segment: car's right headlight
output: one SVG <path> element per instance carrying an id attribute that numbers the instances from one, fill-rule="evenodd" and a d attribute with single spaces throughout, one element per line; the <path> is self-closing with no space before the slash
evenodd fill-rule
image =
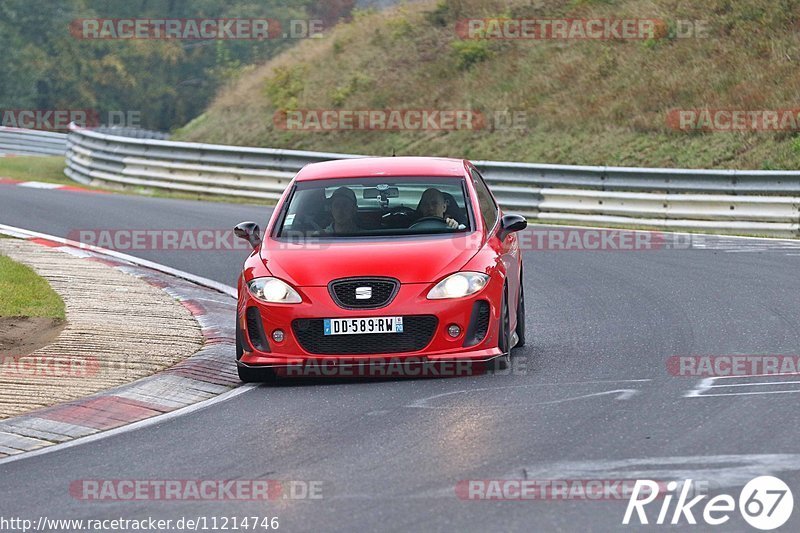
<path id="1" fill-rule="evenodd" d="M 441 281 L 429 291 L 427 298 L 432 300 L 439 299 L 448 299 L 465 297 L 477 293 L 487 285 L 490 277 L 486 274 L 475 272 L 459 272 L 449 276 Z"/>
<path id="2" fill-rule="evenodd" d="M 301 303 L 302 299 L 295 289 L 280 279 L 272 277 L 263 277 L 253 279 L 247 283 L 248 290 L 253 297 L 265 303 L 279 303 L 292 304 Z"/>

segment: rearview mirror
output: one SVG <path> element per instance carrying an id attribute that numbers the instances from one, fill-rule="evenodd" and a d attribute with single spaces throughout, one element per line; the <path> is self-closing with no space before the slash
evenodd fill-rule
<path id="1" fill-rule="evenodd" d="M 498 231 L 498 237 L 502 242 L 509 234 L 523 230 L 527 227 L 527 219 L 521 215 L 515 214 L 507 214 L 502 217 L 500 224 L 500 228 Z"/>
<path id="2" fill-rule="evenodd" d="M 367 188 L 363 189 L 362 195 L 364 199 L 383 198 L 381 199 L 392 198 L 399 198 L 399 189 L 396 187 L 383 187 L 383 188 L 379 187 L 371 188 Z"/>
<path id="3" fill-rule="evenodd" d="M 260 229 L 258 224 L 254 222 L 242 222 L 234 227 L 234 232 L 236 236 L 242 239 L 247 240 L 254 249 L 261 244 Z"/>

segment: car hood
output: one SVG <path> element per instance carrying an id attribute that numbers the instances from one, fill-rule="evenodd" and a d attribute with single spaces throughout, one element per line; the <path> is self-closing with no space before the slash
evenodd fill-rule
<path id="1" fill-rule="evenodd" d="M 325 286 L 334 279 L 350 277 L 390 277 L 398 279 L 402 283 L 431 283 L 446 275 L 459 270 L 477 253 L 480 244 L 474 234 L 456 236 L 415 238 L 365 242 L 324 241 L 311 245 L 293 244 L 270 239 L 264 242 L 260 253 L 263 263 L 273 275 L 299 287 Z"/>

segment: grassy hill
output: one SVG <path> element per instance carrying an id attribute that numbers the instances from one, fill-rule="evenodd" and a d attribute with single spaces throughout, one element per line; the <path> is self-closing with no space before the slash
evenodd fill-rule
<path id="1" fill-rule="evenodd" d="M 464 156 L 469 158 L 575 164 L 771 169 L 800 167 L 800 136 L 794 132 L 678 132 L 666 123 L 672 109 L 783 109 L 800 107 L 800 0 L 526 0 L 498 1 L 450 0 L 437 2 L 422 1 L 379 12 L 358 12 L 351 22 L 339 26 L 322 39 L 306 41 L 257 68 L 221 91 L 206 112 L 177 132 L 177 138 L 194 141 L 373 154 Z M 525 112 L 525 122 L 518 128 L 489 128 L 473 131 L 404 131 L 291 132 L 275 128 L 272 115 L 279 109 L 421 109 L 476 109 L 491 118 L 498 113 Z M 667 20 L 667 31 L 659 38 L 644 40 L 462 40 L 454 30 L 459 20 L 484 17 L 537 18 L 653 18 Z M 706 38 L 677 38 L 673 32 L 677 20 L 701 21 L 708 28 Z"/>

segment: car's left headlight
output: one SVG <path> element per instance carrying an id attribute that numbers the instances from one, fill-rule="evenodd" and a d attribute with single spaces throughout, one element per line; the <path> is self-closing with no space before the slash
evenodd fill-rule
<path id="1" fill-rule="evenodd" d="M 248 289 L 251 295 L 258 300 L 267 303 L 281 303 L 292 304 L 301 303 L 302 299 L 295 289 L 280 279 L 272 277 L 262 277 L 253 279 L 247 283 Z"/>
<path id="2" fill-rule="evenodd" d="M 449 276 L 441 281 L 429 291 L 427 298 L 433 300 L 459 298 L 474 294 L 480 291 L 488 284 L 489 276 L 485 274 L 476 272 L 459 272 Z"/>

